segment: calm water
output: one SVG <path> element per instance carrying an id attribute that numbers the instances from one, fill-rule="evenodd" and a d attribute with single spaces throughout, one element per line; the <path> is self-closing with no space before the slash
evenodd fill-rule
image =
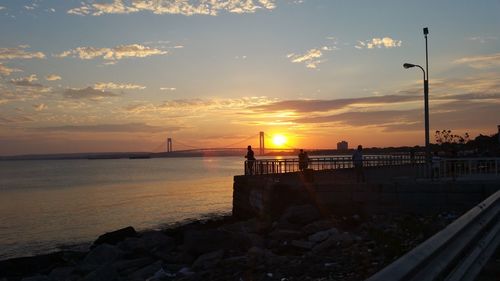
<path id="1" fill-rule="evenodd" d="M 196 219 L 208 214 L 230 213 L 232 204 L 232 188 L 233 176 L 243 173 L 243 157 L 219 157 L 217 158 L 182 158 L 99 160 L 4 161 L 0 161 L 0 260 L 8 258 L 49 252 L 71 245 L 93 241 L 100 234 L 130 225 L 139 230 L 157 228 L 187 219 Z"/>

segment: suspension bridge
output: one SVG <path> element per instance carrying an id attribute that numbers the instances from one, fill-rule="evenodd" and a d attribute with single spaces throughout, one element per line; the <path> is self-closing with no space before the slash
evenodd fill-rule
<path id="1" fill-rule="evenodd" d="M 174 139 L 169 137 L 163 142 L 155 147 L 151 152 L 159 156 L 192 155 L 204 155 L 208 154 L 229 155 L 245 153 L 248 145 L 252 146 L 257 155 L 263 155 L 277 153 L 294 153 L 299 149 L 286 144 L 283 144 L 281 148 L 269 147 L 265 141 L 274 138 L 264 132 L 259 132 L 258 134 L 254 134 L 238 141 L 215 147 L 205 147 L 197 146 L 183 140 Z M 258 139 L 258 146 L 254 145 Z"/>

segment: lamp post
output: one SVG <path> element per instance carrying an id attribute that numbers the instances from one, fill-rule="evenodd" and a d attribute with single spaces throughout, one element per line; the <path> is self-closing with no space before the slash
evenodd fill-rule
<path id="1" fill-rule="evenodd" d="M 426 53 L 426 70 L 419 65 L 408 63 L 404 63 L 403 66 L 406 69 L 410 68 L 417 67 L 421 69 L 423 73 L 424 89 L 424 105 L 425 127 L 425 140 L 426 162 L 428 164 L 430 164 L 431 154 L 430 147 L 429 124 L 429 94 L 428 71 L 428 46 L 427 41 L 428 29 L 427 27 L 423 29 L 424 37 L 425 35 Z"/>

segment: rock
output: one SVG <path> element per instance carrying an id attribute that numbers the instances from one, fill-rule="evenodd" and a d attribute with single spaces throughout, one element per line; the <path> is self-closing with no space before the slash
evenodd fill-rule
<path id="1" fill-rule="evenodd" d="M 41 275 L 36 275 L 38 276 L 26 277 L 28 278 L 24 278 L 20 281 L 52 281 L 49 277 Z"/>
<path id="2" fill-rule="evenodd" d="M 251 247 L 248 251 L 247 255 L 250 260 L 253 260 L 253 263 L 263 265 L 263 264 L 270 265 L 276 265 L 281 263 L 286 262 L 287 258 L 282 256 L 279 256 L 275 254 L 271 251 L 266 249 L 255 247 Z"/>
<path id="3" fill-rule="evenodd" d="M 219 250 L 213 252 L 204 254 L 198 257 L 193 264 L 193 268 L 196 269 L 207 269 L 215 267 L 222 259 L 224 254 L 224 250 Z"/>
<path id="4" fill-rule="evenodd" d="M 306 225 L 301 230 L 305 235 L 309 235 L 325 230 L 332 228 L 334 224 L 333 223 L 331 220 L 319 220 Z"/>
<path id="5" fill-rule="evenodd" d="M 292 206 L 286 209 L 285 213 L 281 217 L 281 219 L 289 222 L 293 224 L 299 224 L 304 225 L 312 222 L 321 218 L 319 210 L 315 207 L 311 205 L 299 205 L 297 206 Z"/>
<path id="6" fill-rule="evenodd" d="M 166 271 L 162 268 L 161 269 L 157 271 L 154 275 L 146 280 L 147 281 L 155 281 L 170 280 L 176 276 L 177 275 Z"/>
<path id="7" fill-rule="evenodd" d="M 293 240 L 291 243 L 292 246 L 302 249 L 309 250 L 313 248 L 314 244 L 313 242 L 301 240 Z"/>
<path id="8" fill-rule="evenodd" d="M 222 264 L 224 266 L 232 266 L 230 267 L 239 266 L 243 266 L 247 264 L 248 262 L 248 257 L 246 256 L 232 256 L 234 257 L 229 257 L 225 259 L 224 259 L 219 263 Z"/>
<path id="9" fill-rule="evenodd" d="M 111 266 L 106 265 L 102 265 L 101 267 L 85 276 L 82 280 L 83 281 L 111 281 L 118 280 L 118 274 L 115 269 Z"/>
<path id="10" fill-rule="evenodd" d="M 196 259 L 193 255 L 186 252 L 176 252 L 168 250 L 157 250 L 152 253 L 154 257 L 158 258 L 162 260 L 167 263 L 180 264 L 190 264 Z"/>
<path id="11" fill-rule="evenodd" d="M 316 243 L 322 242 L 323 241 L 330 237 L 330 236 L 339 234 L 339 231 L 335 228 L 330 228 L 330 229 L 318 232 L 309 236 L 308 239 L 310 241 Z"/>
<path id="12" fill-rule="evenodd" d="M 112 263 L 124 254 L 121 250 L 114 246 L 106 244 L 101 244 L 89 252 L 79 267 L 82 271 L 86 272 L 91 271 L 103 265 Z"/>
<path id="13" fill-rule="evenodd" d="M 127 260 L 120 260 L 113 263 L 113 267 L 118 271 L 120 272 L 124 270 L 131 269 L 138 269 L 150 264 L 156 261 L 149 257 L 144 257 L 142 258 L 133 259 Z"/>
<path id="14" fill-rule="evenodd" d="M 219 230 L 223 230 L 232 232 L 249 233 L 257 234 L 261 234 L 265 233 L 269 231 L 271 227 L 271 223 L 269 221 L 261 219 L 255 218 L 253 218 L 245 221 L 241 221 L 231 224 L 225 225 L 220 227 Z"/>
<path id="15" fill-rule="evenodd" d="M 178 275 L 185 276 L 193 276 L 195 273 L 191 270 L 192 269 L 188 267 L 184 267 L 182 268 L 178 271 Z"/>
<path id="16" fill-rule="evenodd" d="M 92 248 L 98 245 L 106 243 L 106 244 L 115 245 L 126 238 L 131 237 L 137 237 L 137 233 L 133 227 L 129 226 L 118 230 L 106 233 L 98 237 L 98 239 L 94 241 L 94 242 L 91 248 Z"/>
<path id="17" fill-rule="evenodd" d="M 158 261 L 154 263 L 146 266 L 136 271 L 132 274 L 130 275 L 130 279 L 133 280 L 142 281 L 147 279 L 155 275 L 155 273 L 162 269 L 162 261 Z"/>
<path id="18" fill-rule="evenodd" d="M 53 253 L 41 255 L 30 257 L 26 257 L 16 258 L 0 261 L 0 272 L 3 277 L 10 278 L 16 278 L 18 281 L 21 277 L 28 276 L 34 276 L 40 272 L 49 272 L 56 267 L 66 263 L 62 257 L 63 255 L 62 251 Z"/>
<path id="19" fill-rule="evenodd" d="M 172 238 L 159 231 L 150 231 L 145 233 L 141 236 L 141 240 L 142 240 L 146 249 L 150 251 L 153 250 L 161 248 L 161 249 L 170 250 L 174 248 L 175 246 L 175 240 Z"/>
<path id="20" fill-rule="evenodd" d="M 145 241 L 141 239 L 136 237 L 130 237 L 125 239 L 117 244 L 117 247 L 121 250 L 128 253 L 142 253 L 146 252 L 146 247 L 144 242 Z"/>
<path id="21" fill-rule="evenodd" d="M 265 239 L 261 236 L 257 234 L 251 233 L 249 234 L 247 234 L 247 236 L 250 242 L 251 246 L 260 247 L 265 247 L 265 243 L 266 243 Z"/>
<path id="22" fill-rule="evenodd" d="M 283 241 L 284 240 L 296 239 L 302 236 L 302 233 L 299 231 L 291 230 L 287 230 L 277 229 L 270 233 L 269 235 L 272 239 L 277 240 Z"/>
<path id="23" fill-rule="evenodd" d="M 313 254 L 317 254 L 322 253 L 327 251 L 331 248 L 337 245 L 339 242 L 335 237 L 329 237 L 328 239 L 320 243 L 313 247 L 312 252 Z"/>
<path id="24" fill-rule="evenodd" d="M 65 281 L 73 279 L 71 277 L 71 276 L 75 269 L 75 267 L 69 266 L 65 267 L 59 267 L 52 270 L 49 275 L 50 278 L 55 281 Z"/>
<path id="25" fill-rule="evenodd" d="M 183 249 L 192 254 L 198 255 L 222 249 L 231 250 L 243 250 L 249 247 L 250 243 L 249 239 L 244 235 L 239 234 L 226 231 L 216 230 L 190 230 L 185 233 L 184 240 Z"/>

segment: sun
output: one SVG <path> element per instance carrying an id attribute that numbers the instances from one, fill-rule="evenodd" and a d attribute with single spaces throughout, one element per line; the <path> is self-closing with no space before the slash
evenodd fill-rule
<path id="1" fill-rule="evenodd" d="M 277 134 L 273 136 L 272 141 L 275 146 L 280 147 L 286 144 L 287 142 L 287 138 L 283 135 Z"/>

